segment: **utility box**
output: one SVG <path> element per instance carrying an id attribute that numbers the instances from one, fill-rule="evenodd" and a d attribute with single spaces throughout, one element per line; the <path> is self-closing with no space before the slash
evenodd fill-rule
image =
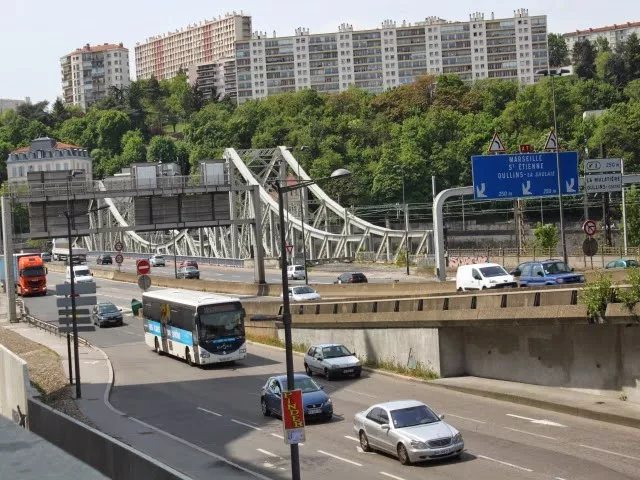
<path id="1" fill-rule="evenodd" d="M 203 185 L 229 185 L 228 174 L 228 168 L 225 160 L 221 159 L 219 160 L 206 160 L 200 162 L 200 175 Z"/>
<path id="2" fill-rule="evenodd" d="M 158 163 L 137 163 L 131 165 L 131 172 L 135 188 L 140 189 L 153 189 L 157 188 L 158 168 Z"/>

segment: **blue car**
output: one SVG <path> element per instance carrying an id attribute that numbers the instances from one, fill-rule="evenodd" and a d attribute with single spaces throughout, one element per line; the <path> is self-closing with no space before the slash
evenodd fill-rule
<path id="1" fill-rule="evenodd" d="M 561 260 L 547 260 L 545 261 L 532 261 L 523 263 L 510 273 L 515 277 L 519 277 L 521 287 L 534 286 L 543 286 L 572 284 L 585 283 L 585 276 L 575 272 L 571 269 Z"/>
<path id="2" fill-rule="evenodd" d="M 312 419 L 320 419 L 330 421 L 333 415 L 333 406 L 332 401 L 323 389 L 307 375 L 303 374 L 294 374 L 294 388 L 302 390 L 305 420 Z M 286 375 L 269 378 L 262 388 L 261 397 L 261 408 L 264 416 L 268 416 L 273 415 L 282 417 L 281 404 L 281 391 L 286 390 L 287 380 Z"/>

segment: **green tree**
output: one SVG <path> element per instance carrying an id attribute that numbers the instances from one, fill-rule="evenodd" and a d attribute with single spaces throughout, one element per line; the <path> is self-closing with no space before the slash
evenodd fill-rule
<path id="1" fill-rule="evenodd" d="M 551 67 L 559 67 L 567 65 L 569 63 L 568 54 L 568 47 L 564 38 L 561 34 L 550 33 L 548 34 L 549 62 Z"/>
<path id="2" fill-rule="evenodd" d="M 626 226 L 629 245 L 635 247 L 640 246 L 640 192 L 635 185 L 633 185 L 627 192 L 625 200 L 626 200 Z"/>
<path id="3" fill-rule="evenodd" d="M 558 243 L 558 238 L 559 234 L 558 230 L 554 224 L 548 223 L 542 226 L 542 223 L 538 222 L 536 228 L 533 230 L 536 247 L 541 249 L 545 252 L 555 250 Z"/>
<path id="4" fill-rule="evenodd" d="M 126 166 L 135 163 L 141 163 L 146 161 L 147 151 L 143 136 L 139 130 L 131 130 L 124 134 L 122 138 L 122 153 L 120 157 L 120 163 Z"/>
<path id="5" fill-rule="evenodd" d="M 612 51 L 611 47 L 607 38 L 602 36 L 598 36 L 595 41 L 594 47 L 598 53 L 603 53 Z"/>
<path id="6" fill-rule="evenodd" d="M 160 136 L 156 136 L 152 138 L 147 150 L 147 162 L 161 162 L 165 163 L 176 162 L 176 149 L 175 142 L 168 138 Z"/>
<path id="7" fill-rule="evenodd" d="M 593 45 L 589 40 L 584 40 L 575 43 L 573 48 L 572 55 L 573 61 L 575 68 L 575 72 L 580 78 L 589 79 L 594 78 L 596 74 L 595 59 L 596 61 L 596 50 Z"/>
<path id="8" fill-rule="evenodd" d="M 131 123 L 129 118 L 124 112 L 112 110 L 108 110 L 103 113 L 96 126 L 96 130 L 98 135 L 98 147 L 110 153 L 115 156 L 121 152 L 121 144 L 123 135 L 131 129 Z"/>

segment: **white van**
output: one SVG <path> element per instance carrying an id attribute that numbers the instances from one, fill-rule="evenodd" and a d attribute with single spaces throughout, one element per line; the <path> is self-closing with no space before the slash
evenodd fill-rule
<path id="1" fill-rule="evenodd" d="M 295 279 L 304 280 L 305 278 L 305 269 L 304 265 L 289 265 L 287 268 L 287 275 L 289 279 L 292 279 L 297 280 Z"/>
<path id="2" fill-rule="evenodd" d="M 501 265 L 494 263 L 481 263 L 483 264 L 463 265 L 458 268 L 456 276 L 456 291 L 479 290 L 501 288 L 513 288 L 518 286 L 517 281 Z"/>
<path id="3" fill-rule="evenodd" d="M 84 265 L 77 265 L 73 266 L 74 272 L 74 283 L 85 283 L 94 281 L 93 275 L 89 270 L 88 266 Z M 71 267 L 67 266 L 66 271 L 65 283 L 70 283 L 71 279 L 70 268 Z"/>

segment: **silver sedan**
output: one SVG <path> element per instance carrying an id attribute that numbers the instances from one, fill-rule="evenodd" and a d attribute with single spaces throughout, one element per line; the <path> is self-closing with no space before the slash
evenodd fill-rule
<path id="1" fill-rule="evenodd" d="M 366 452 L 374 450 L 386 452 L 396 456 L 402 464 L 407 465 L 412 463 L 458 456 L 464 451 L 464 444 L 460 431 L 443 421 L 444 415 L 438 416 L 426 405 L 420 402 L 412 400 L 404 400 L 384 403 L 371 406 L 366 410 L 356 413 L 354 420 L 354 430 L 359 439 L 362 450 Z"/>

